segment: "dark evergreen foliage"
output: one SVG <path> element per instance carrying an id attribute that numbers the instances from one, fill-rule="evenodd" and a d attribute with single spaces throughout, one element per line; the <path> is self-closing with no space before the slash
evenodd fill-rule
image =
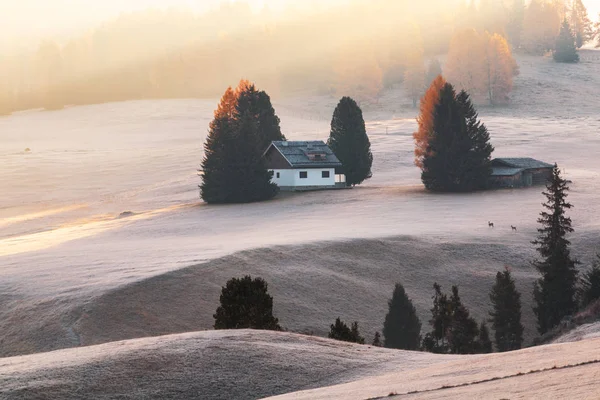
<path id="1" fill-rule="evenodd" d="M 492 353 L 493 349 L 492 342 L 489 335 L 489 329 L 483 320 L 479 327 L 478 349 L 478 353 Z"/>
<path id="2" fill-rule="evenodd" d="M 429 62 L 426 74 L 426 79 L 425 83 L 426 87 L 430 87 L 429 86 L 437 76 L 442 75 L 442 67 L 439 60 L 436 58 L 434 58 Z"/>
<path id="3" fill-rule="evenodd" d="M 338 316 L 335 323 L 330 326 L 330 331 L 328 337 L 332 339 L 343 341 L 352 342 L 360 344 L 364 344 L 365 342 L 364 337 L 360 336 L 357 322 L 353 322 L 349 328 Z"/>
<path id="4" fill-rule="evenodd" d="M 520 293 L 517 291 L 514 280 L 511 275 L 510 270 L 507 269 L 503 272 L 498 272 L 496 276 L 496 280 L 490 292 L 490 299 L 493 309 L 490 313 L 490 321 L 495 332 L 495 340 L 497 351 L 502 352 L 520 349 L 522 345 L 524 328 L 521 322 L 521 308 Z"/>
<path id="5" fill-rule="evenodd" d="M 452 294 L 449 299 L 446 294 L 442 293 L 440 285 L 435 282 L 434 287 L 435 293 L 433 297 L 432 319 L 430 321 L 433 330 L 425 335 L 422 346 L 424 350 L 437 353 L 472 354 L 480 351 L 481 346 L 478 340 L 479 330 L 477 323 L 470 315 L 469 311 L 462 303 L 456 286 L 452 286 Z"/>
<path id="6" fill-rule="evenodd" d="M 539 333 L 543 334 L 557 325 L 566 316 L 572 315 L 577 309 L 576 296 L 577 271 L 576 267 L 577 261 L 570 256 L 570 243 L 565 236 L 573 231 L 571 219 L 564 213 L 573 206 L 565 200 L 569 189 L 566 181 L 562 178 L 560 169 L 555 164 L 551 180 L 547 184 L 546 189 L 543 193 L 547 200 L 543 205 L 545 210 L 541 212 L 538 221 L 542 226 L 538 231 L 538 238 L 532 243 L 538 246 L 537 250 L 541 258 L 533 263 L 542 276 L 536 283 L 534 287 L 534 299 L 535 303 L 534 312 L 537 316 Z"/>
<path id="7" fill-rule="evenodd" d="M 355 101 L 349 97 L 343 97 L 338 104 L 333 114 L 331 125 L 331 129 L 330 136 L 327 143 L 343 165 L 343 170 L 346 177 L 346 184 L 350 186 L 362 183 L 366 179 L 372 176 L 371 170 L 373 159 L 361 109 Z"/>
<path id="8" fill-rule="evenodd" d="M 237 100 L 236 109 L 236 115 L 239 117 L 248 113 L 257 124 L 257 139 L 259 151 L 264 152 L 272 141 L 277 141 L 286 140 L 280 129 L 280 120 L 276 114 L 271 102 L 270 98 L 266 92 L 262 91 L 258 91 L 254 85 L 249 85 L 240 92 Z"/>
<path id="9" fill-rule="evenodd" d="M 477 118 L 477 114 L 471 102 L 467 93 L 463 91 L 457 96 L 452 85 L 447 82 L 440 92 L 439 103 L 435 106 L 432 136 L 429 141 L 427 153 L 423 160 L 422 180 L 427 190 L 445 192 L 463 192 L 484 189 L 487 185 L 487 181 L 491 172 L 491 155 L 493 148 L 489 142 L 489 134 L 486 127 Z"/>
<path id="10" fill-rule="evenodd" d="M 382 347 L 381 336 L 381 334 L 377 331 L 376 330 L 372 343 L 372 345 L 378 347 Z"/>
<path id="11" fill-rule="evenodd" d="M 579 57 L 576 46 L 576 40 L 571 30 L 569 23 L 565 18 L 562 24 L 560 32 L 556 40 L 555 51 L 554 49 L 553 57 L 556 62 L 567 63 L 575 63 L 579 62 Z"/>
<path id="12" fill-rule="evenodd" d="M 592 265 L 591 269 L 582 274 L 578 291 L 579 304 L 582 309 L 586 307 L 593 302 L 600 299 L 600 254 L 598 254 L 597 259 Z"/>
<path id="13" fill-rule="evenodd" d="M 397 283 L 393 292 L 392 299 L 388 301 L 388 312 L 385 318 L 383 330 L 384 342 L 384 347 L 391 348 L 410 350 L 415 350 L 419 349 L 421 340 L 420 334 L 421 328 L 421 323 L 417 315 L 416 310 L 401 284 Z"/>
<path id="14" fill-rule="evenodd" d="M 271 174 L 267 169 L 263 158 L 265 135 L 260 129 L 262 119 L 273 122 L 272 118 L 262 116 L 260 107 L 246 107 L 236 103 L 234 109 L 231 103 L 236 101 L 231 99 L 233 92 L 229 89 L 224 96 L 218 110 L 215 114 L 215 119 L 211 122 L 208 136 L 204 145 L 205 151 L 204 158 L 202 162 L 202 173 L 203 181 L 200 187 L 200 195 L 206 203 L 245 203 L 266 200 L 275 196 L 279 188 L 271 182 Z M 251 104 L 250 100 L 251 96 L 242 91 L 238 98 L 244 98 L 244 104 Z M 262 126 L 269 126 L 265 131 L 273 132 L 273 126 L 263 122 Z M 247 90 L 255 91 L 254 86 L 249 86 Z M 270 115 L 270 111 L 266 110 L 263 114 Z"/>
<path id="15" fill-rule="evenodd" d="M 220 299 L 220 305 L 213 316 L 215 320 L 214 329 L 248 329 L 281 330 L 277 319 L 273 315 L 273 298 L 267 293 L 268 285 L 263 279 L 259 278 L 252 279 L 249 275 L 240 279 L 233 278 L 227 282 L 226 286 L 222 288 Z"/>

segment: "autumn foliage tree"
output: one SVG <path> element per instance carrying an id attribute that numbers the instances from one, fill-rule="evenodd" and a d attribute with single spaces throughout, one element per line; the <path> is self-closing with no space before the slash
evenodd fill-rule
<path id="1" fill-rule="evenodd" d="M 431 83 L 420 102 L 420 112 L 417 118 L 418 129 L 413 135 L 415 143 L 415 165 L 422 169 L 423 167 L 423 161 L 428 154 L 429 141 L 433 135 L 435 108 L 439 102 L 440 91 L 446 83 L 445 79 L 439 74 Z"/>
<path id="2" fill-rule="evenodd" d="M 491 105 L 506 104 L 509 100 L 509 95 L 512 90 L 513 84 L 513 76 L 517 70 L 516 62 L 504 37 L 498 34 L 490 35 L 486 33 L 484 36 L 485 53 L 484 64 L 485 69 L 484 82 L 484 87 L 487 93 L 487 97 Z"/>
<path id="3" fill-rule="evenodd" d="M 537 55 L 542 55 L 554 48 L 555 40 L 558 35 L 560 30 L 561 18 L 558 7 L 552 3 L 539 0 L 532 0 L 527 8 L 525 12 L 523 33 L 521 46 L 527 53 Z"/>

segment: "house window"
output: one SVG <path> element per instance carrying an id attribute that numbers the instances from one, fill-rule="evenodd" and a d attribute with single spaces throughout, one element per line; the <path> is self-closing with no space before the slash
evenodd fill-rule
<path id="1" fill-rule="evenodd" d="M 330 171 L 322 171 L 322 178 L 330 178 Z"/>
<path id="2" fill-rule="evenodd" d="M 276 174 L 276 178 L 280 178 L 280 172 L 277 172 Z"/>
<path id="3" fill-rule="evenodd" d="M 300 171 L 299 174 L 299 178 L 304 179 L 308 178 L 307 177 L 307 171 Z"/>

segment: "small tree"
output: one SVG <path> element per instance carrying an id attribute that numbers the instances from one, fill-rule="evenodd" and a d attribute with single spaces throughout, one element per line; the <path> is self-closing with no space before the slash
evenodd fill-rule
<path id="1" fill-rule="evenodd" d="M 381 336 L 379 332 L 377 331 L 376 330 L 372 343 L 372 345 L 376 347 L 381 347 L 382 345 L 381 340 Z"/>
<path id="2" fill-rule="evenodd" d="M 489 335 L 489 330 L 485 322 L 486 321 L 482 321 L 479 328 L 478 349 L 478 353 L 492 353 L 493 349 L 492 342 Z"/>
<path id="3" fill-rule="evenodd" d="M 350 186 L 362 183 L 366 179 L 370 178 L 372 174 L 371 170 L 373 158 L 370 148 L 370 142 L 366 132 L 365 124 L 361 109 L 354 100 L 349 97 L 342 97 L 333 114 L 330 136 L 328 140 L 328 144 L 334 153 L 343 165 L 343 169 L 346 177 L 346 184 Z"/>
<path id="4" fill-rule="evenodd" d="M 508 268 L 503 272 L 498 272 L 496 276 L 496 281 L 491 290 L 490 295 L 490 299 L 493 309 L 490 313 L 492 326 L 495 332 L 495 341 L 498 352 L 516 350 L 522 347 L 524 326 L 521 323 L 521 307 L 520 294 L 517 290 L 509 269 Z"/>
<path id="5" fill-rule="evenodd" d="M 540 273 L 541 277 L 534 286 L 534 298 L 535 304 L 534 311 L 538 320 L 538 330 L 541 335 L 558 325 L 565 316 L 571 315 L 578 309 L 575 296 L 576 292 L 577 272 L 576 267 L 577 261 L 570 256 L 570 241 L 565 238 L 567 234 L 573 232 L 571 217 L 566 217 L 566 211 L 573 206 L 566 201 L 568 189 L 567 182 L 562 178 L 560 170 L 556 164 L 553 169 L 551 180 L 547 184 L 546 189 L 543 193 L 547 200 L 543 205 L 546 210 L 541 212 L 538 221 L 542 226 L 538 231 L 538 238 L 532 243 L 538 246 L 537 250 L 542 260 L 536 260 L 533 264 Z"/>
<path id="6" fill-rule="evenodd" d="M 388 301 L 388 314 L 386 315 L 383 329 L 384 341 L 384 346 L 388 348 L 392 348 L 410 350 L 416 350 L 419 348 L 421 339 L 420 335 L 421 327 L 421 323 L 417 315 L 416 310 L 401 284 L 397 283 L 393 292 L 392 299 Z"/>
<path id="7" fill-rule="evenodd" d="M 364 337 L 360 336 L 358 329 L 358 323 L 356 322 L 352 323 L 350 328 L 338 317 L 335 321 L 335 323 L 330 326 L 330 331 L 328 337 L 332 339 L 343 341 L 352 342 L 360 344 L 364 344 Z"/>
<path id="8" fill-rule="evenodd" d="M 240 279 L 233 278 L 227 282 L 226 286 L 222 288 L 220 299 L 220 305 L 213 316 L 215 320 L 214 329 L 250 329 L 281 330 L 278 319 L 273 316 L 273 298 L 268 293 L 268 284 L 261 278 L 254 279 L 250 276 L 246 276 Z"/>
<path id="9" fill-rule="evenodd" d="M 597 254 L 597 260 L 593 264 L 590 270 L 584 272 L 580 281 L 580 286 L 578 290 L 579 305 L 581 309 L 586 307 L 593 302 L 600 299 L 600 254 Z"/>
<path id="10" fill-rule="evenodd" d="M 575 42 L 575 38 L 572 32 L 569 24 L 566 18 L 563 22 L 559 35 L 556 40 L 555 50 L 553 54 L 553 57 L 556 62 L 567 63 L 575 63 L 579 62 L 579 57 L 576 46 Z"/>

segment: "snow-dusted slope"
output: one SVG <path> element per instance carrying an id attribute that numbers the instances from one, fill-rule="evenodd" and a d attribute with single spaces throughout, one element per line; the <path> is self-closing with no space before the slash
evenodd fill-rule
<path id="1" fill-rule="evenodd" d="M 371 398 L 410 399 L 588 399 L 596 399 L 600 397 L 600 387 L 597 382 L 600 377 L 600 339 L 591 339 L 574 343 L 548 345 L 530 348 L 518 351 L 480 356 L 464 356 L 460 360 L 401 371 L 339 385 L 273 397 L 273 400 L 365 399 Z"/>
<path id="2" fill-rule="evenodd" d="M 303 389 L 345 382 L 393 371 L 403 371 L 456 359 L 456 356 L 439 356 L 423 353 L 396 351 L 294 334 L 262 331 L 211 331 L 126 341 L 19 357 L 0 358 L 0 398 L 5 399 L 132 399 L 251 399 Z"/>

